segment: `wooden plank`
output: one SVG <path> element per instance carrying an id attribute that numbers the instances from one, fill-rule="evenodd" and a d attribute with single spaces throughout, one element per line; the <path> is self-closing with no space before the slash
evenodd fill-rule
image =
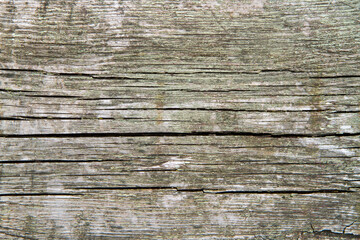
<path id="1" fill-rule="evenodd" d="M 358 186 L 359 171 L 354 166 L 359 158 L 358 138 L 350 137 L 302 138 L 282 138 L 237 136 L 197 136 L 195 137 L 169 137 L 77 138 L 4 139 L 2 148 L 12 150 L 0 155 L 1 162 L 3 163 L 2 188 L 5 193 L 16 193 L 20 188 L 22 193 L 44 192 L 49 181 L 65 185 L 70 193 L 96 188 L 149 188 L 190 189 L 219 192 L 228 191 L 294 191 L 342 191 L 355 190 Z"/>
<path id="2" fill-rule="evenodd" d="M 350 202 L 356 200 L 353 194 L 342 193 L 338 194 L 312 194 L 308 195 L 298 194 L 291 195 L 285 194 L 204 194 L 184 192 L 176 192 L 169 190 L 131 190 L 125 192 L 114 190 L 104 190 L 81 196 L 12 196 L 2 197 L 2 201 L 7 201 L 2 211 L 7 212 L 6 217 L 2 219 L 2 224 L 12 228 L 2 230 L 10 234 L 14 234 L 26 236 L 36 239 L 48 239 L 52 237 L 56 239 L 107 239 L 137 238 L 151 239 L 155 238 L 168 239 L 176 239 L 221 238 L 225 239 L 242 238 L 251 238 L 294 239 L 302 237 L 306 239 L 341 239 L 356 238 L 349 233 L 358 233 L 359 226 L 357 222 L 345 229 L 345 234 L 332 234 L 321 230 L 330 229 L 335 232 L 342 233 L 345 227 L 352 223 L 357 213 Z"/>
<path id="3" fill-rule="evenodd" d="M 30 0 L 26 2 L 20 1 L 2 2 L 2 29 L 1 34 L 2 44 L 1 61 L 3 66 L 8 68 L 17 67 L 62 72 L 87 72 L 111 74 L 130 72 L 140 73 L 193 71 L 191 69 L 227 69 L 251 71 L 270 70 L 312 71 L 323 74 L 350 75 L 358 73 L 358 1 L 350 3 L 342 1 L 302 1 L 298 0 L 269 2 L 264 0 L 252 0 L 236 3 L 230 0 L 220 1 L 203 0 L 199 2 L 185 1 L 155 1 L 151 0 L 137 1 L 108 1 L 83 0 L 75 2 L 59 2 Z"/>
<path id="4" fill-rule="evenodd" d="M 0 239 L 298 239 L 360 239 L 359 160 L 360 62 L 359 1 L 261 0 L 232 1 L 202 0 L 137 0 L 23 1 L 0 1 L 0 214 Z"/>
<path id="5" fill-rule="evenodd" d="M 5 226 L 16 224 L 19 231 L 7 230 L 9 234 L 21 234 L 25 225 L 33 224 L 37 231 L 24 235 L 44 239 L 55 234 L 56 238 L 75 238 L 79 233 L 84 239 L 131 238 L 208 238 L 219 236 L 226 238 L 251 236 L 256 238 L 267 237 L 279 238 L 307 236 L 311 239 L 316 237 L 320 239 L 356 237 L 358 233 L 356 224 L 347 230 L 349 234 L 341 234 L 344 228 L 357 219 L 359 176 L 357 165 L 359 153 L 358 137 L 291 138 L 224 136 L 196 136 L 184 137 L 52 138 L 3 138 L 1 147 L 10 151 L 2 153 L 2 187 L 1 198 L 8 217 L 4 222 Z M 178 230 L 173 230 L 172 225 L 177 225 Z M 25 219 L 33 219 L 29 224 Z"/>
<path id="6" fill-rule="evenodd" d="M 155 79 L 135 80 L 139 77 L 132 77 L 128 80 L 115 77 L 95 79 L 82 76 L 49 76 L 41 72 L 2 71 L 4 77 L 1 108 L 3 119 L 0 130 L 4 134 L 52 134 L 56 125 L 56 131 L 66 133 L 107 132 L 151 132 L 228 131 L 237 131 L 241 132 L 305 134 L 359 133 L 359 78 L 312 78 L 305 74 L 281 73 L 272 73 L 224 76 L 221 80 L 217 80 L 221 74 L 195 74 L 190 77 L 179 76 L 160 82 Z M 18 85 L 13 81 L 19 78 L 24 79 L 24 85 Z M 202 88 L 203 82 L 213 83 Z M 14 76 L 8 77 L 9 72 L 13 72 Z M 50 82 L 44 85 L 40 82 Z"/>

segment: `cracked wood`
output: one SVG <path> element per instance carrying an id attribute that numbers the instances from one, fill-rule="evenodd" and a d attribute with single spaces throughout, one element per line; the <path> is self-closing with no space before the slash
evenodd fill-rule
<path id="1" fill-rule="evenodd" d="M 243 239 L 360 239 L 360 157 L 360 93 L 359 1 L 289 0 L 246 0 L 242 1 L 220 0 L 85 0 L 73 1 L 34 0 L 20 1 L 0 1 L 0 238 L 9 239 Z"/>

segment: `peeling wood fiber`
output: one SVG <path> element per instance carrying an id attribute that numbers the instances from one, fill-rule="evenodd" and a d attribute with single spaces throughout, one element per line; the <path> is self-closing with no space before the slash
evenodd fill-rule
<path id="1" fill-rule="evenodd" d="M 360 1 L 288 0 L 78 0 L 63 1 L 45 0 L 3 0 L 0 6 L 0 239 L 167 239 L 360 239 L 360 118 L 360 38 L 359 23 Z"/>

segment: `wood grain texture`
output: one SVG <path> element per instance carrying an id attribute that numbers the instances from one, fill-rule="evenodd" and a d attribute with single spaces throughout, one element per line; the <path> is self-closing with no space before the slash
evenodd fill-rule
<path id="1" fill-rule="evenodd" d="M 83 0 L 75 1 L 31 0 L 0 0 L 0 239 L 301 239 L 360 239 L 360 120 L 360 38 L 359 25 L 360 1 L 266 0 Z"/>

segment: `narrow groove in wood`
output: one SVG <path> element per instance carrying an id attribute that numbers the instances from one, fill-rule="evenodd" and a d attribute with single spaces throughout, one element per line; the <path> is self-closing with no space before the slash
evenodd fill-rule
<path id="1" fill-rule="evenodd" d="M 309 72 L 289 69 L 260 69 L 262 70 L 248 71 L 209 71 L 187 72 L 168 72 L 164 71 L 158 72 L 152 72 L 148 71 L 144 72 L 131 72 L 134 74 L 151 74 L 149 75 L 158 74 L 180 75 L 199 74 L 254 74 L 279 72 L 300 73 L 305 73 L 309 74 Z M 39 73 L 47 75 L 47 74 L 63 76 L 75 76 L 95 78 L 102 79 L 133 79 L 133 78 L 113 76 L 101 76 L 94 74 L 86 73 L 64 72 L 53 72 L 42 70 L 33 69 L 7 68 L 0 68 L 0 70 L 4 71 L 27 72 L 32 72 Z M 324 78 L 356 78 L 360 77 L 360 75 L 353 74 L 349 75 L 322 76 L 309 76 L 309 78 L 317 78 L 315 79 Z M 140 78 L 135 78 L 138 79 Z"/>
<path id="2" fill-rule="evenodd" d="M 349 190 L 329 189 L 322 189 L 318 190 L 274 190 L 254 191 L 226 191 L 216 192 L 216 194 L 307 194 L 326 193 L 353 193 L 354 191 Z"/>
<path id="3" fill-rule="evenodd" d="M 41 95 L 40 94 L 32 95 L 27 94 L 23 96 L 29 97 L 33 97 L 48 98 L 72 98 L 77 99 L 81 98 L 81 96 L 67 95 L 43 95 L 45 94 Z"/>
<path id="4" fill-rule="evenodd" d="M 90 160 L 67 160 L 57 159 L 55 160 L 3 160 L 5 161 L 0 160 L 0 164 L 21 164 L 40 163 L 81 163 L 100 162 L 114 162 L 119 161 L 123 162 L 126 161 L 130 161 L 132 160 L 120 159 L 108 159 Z"/>
<path id="5" fill-rule="evenodd" d="M 218 191 L 218 189 L 212 189 L 198 188 L 190 189 L 174 187 L 166 186 L 126 186 L 122 187 L 77 187 L 72 189 L 81 190 L 174 190 L 180 192 L 200 192 L 208 194 L 313 194 L 332 193 L 330 194 L 337 193 L 352 193 L 355 192 L 350 190 L 332 189 L 308 190 L 281 190 L 247 191 L 238 191 L 234 190 Z"/>
<path id="6" fill-rule="evenodd" d="M 1 231 L 0 229 L 0 233 L 4 234 L 4 235 L 13 237 L 25 239 L 32 240 L 37 240 L 37 238 L 35 238 L 27 236 L 17 234 L 13 233 L 5 232 L 7 231 Z"/>
<path id="7" fill-rule="evenodd" d="M 8 93 L 15 92 L 19 92 L 19 93 L 23 92 L 23 93 L 38 92 L 36 91 L 24 90 L 20 90 L 6 89 L 0 89 L 0 92 L 10 92 Z"/>
<path id="8" fill-rule="evenodd" d="M 334 232 L 330 230 L 324 230 L 320 231 L 313 231 L 314 234 L 318 236 L 325 236 L 332 237 L 330 236 L 336 237 L 340 237 L 350 239 L 360 239 L 360 235 L 349 233 L 342 233 Z"/>
<path id="9" fill-rule="evenodd" d="M 98 108 L 95 110 L 104 110 L 111 111 L 115 110 L 122 111 L 133 111 L 137 110 L 146 111 L 154 110 L 167 111 L 213 111 L 234 112 L 257 112 L 261 113 L 272 112 L 279 113 L 284 112 L 282 113 L 295 112 L 328 112 L 333 114 L 340 113 L 356 113 L 360 111 L 342 111 L 340 112 L 328 109 L 317 109 L 295 110 L 264 110 L 248 109 L 244 109 L 222 108 Z"/>
<path id="10" fill-rule="evenodd" d="M 57 1 L 44 0 L 18 1 L 0 1 L 0 123 L 1 211 L 0 238 L 7 239 L 195 239 L 199 238 L 216 239 L 248 238 L 253 239 L 360 239 L 358 198 L 360 193 L 359 148 L 360 129 L 358 125 L 360 88 L 358 29 L 358 5 L 350 1 L 300 0 L 280 1 L 255 0 L 237 1 L 230 0 L 132 1 L 105 0 Z"/>
<path id="11" fill-rule="evenodd" d="M 331 76 L 312 76 L 308 78 L 317 79 L 326 79 L 330 78 L 334 79 L 343 78 L 360 78 L 360 75 L 335 75 Z"/>
<path id="12" fill-rule="evenodd" d="M 136 186 L 126 186 L 122 187 L 76 187 L 72 189 L 81 190 L 176 190 L 176 188 L 175 187 L 163 186 L 150 186 L 146 187 Z"/>
<path id="13" fill-rule="evenodd" d="M 117 76 L 103 76 L 94 74 L 86 73 L 65 72 L 52 72 L 43 70 L 31 69 L 26 69 L 4 68 L 0 68 L 1 71 L 5 71 L 24 72 L 31 72 L 38 73 L 46 75 L 64 76 L 75 77 L 87 77 L 97 79 L 116 79 L 131 80 L 135 79 L 136 80 L 141 80 L 144 78 L 136 78 Z"/>
<path id="14" fill-rule="evenodd" d="M 198 136 L 254 136 L 258 137 L 287 138 L 317 137 L 336 137 L 355 136 L 359 136 L 360 134 L 359 132 L 351 133 L 319 133 L 309 134 L 305 133 L 301 134 L 295 134 L 289 133 L 285 134 L 269 133 L 245 132 L 229 131 L 206 131 L 200 132 L 135 132 L 113 133 L 103 133 L 105 132 L 97 133 L 64 133 L 42 134 L 0 134 L 0 137 L 9 138 L 95 138 L 118 137 L 175 137 Z"/>
<path id="15" fill-rule="evenodd" d="M 41 192 L 36 192 L 34 193 L 0 193 L 0 197 L 3 196 L 73 196 L 84 195 L 81 193 L 59 193 Z"/>
<path id="16" fill-rule="evenodd" d="M 115 118 L 107 117 L 100 117 L 96 118 L 86 117 L 62 117 L 44 116 L 15 116 L 13 117 L 0 117 L 0 122 L 1 120 L 6 121 L 21 121 L 40 120 L 115 120 Z M 124 117 L 123 119 L 125 119 Z"/>

